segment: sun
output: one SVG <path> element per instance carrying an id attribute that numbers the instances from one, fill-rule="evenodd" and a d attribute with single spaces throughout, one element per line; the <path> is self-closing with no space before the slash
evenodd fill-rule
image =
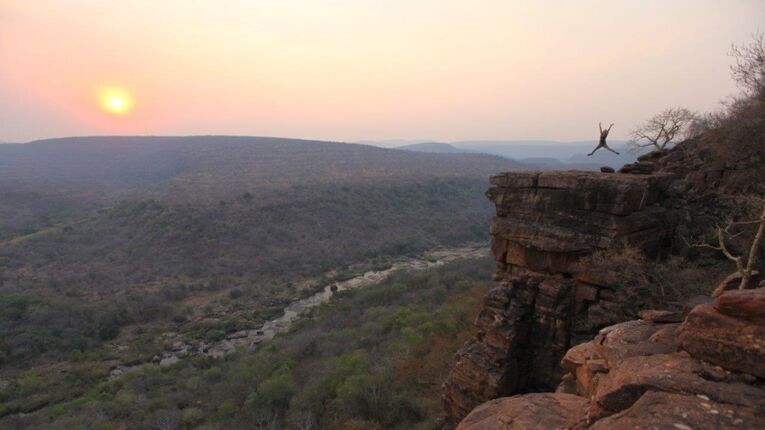
<path id="1" fill-rule="evenodd" d="M 133 99 L 127 91 L 117 88 L 104 88 L 99 91 L 100 108 L 105 111 L 117 115 L 124 115 L 130 112 L 133 107 Z"/>

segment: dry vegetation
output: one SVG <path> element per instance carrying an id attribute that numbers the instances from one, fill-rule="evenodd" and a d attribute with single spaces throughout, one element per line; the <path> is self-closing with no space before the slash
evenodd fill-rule
<path id="1" fill-rule="evenodd" d="M 478 281 L 489 279 L 493 264 L 487 259 L 456 262 L 430 273 L 400 274 L 377 286 L 340 293 L 337 299 L 312 311 L 310 318 L 255 352 L 238 353 L 221 360 L 202 358 L 184 360 L 172 367 L 146 366 L 107 383 L 108 367 L 80 360 L 64 375 L 54 368 L 24 372 L 0 394 L 0 428 L 61 429 L 203 429 L 207 430 L 264 429 L 429 429 L 440 410 L 439 383 L 451 367 L 451 357 L 474 331 L 473 320 L 488 286 Z M 24 416 L 13 412 L 36 411 Z"/>

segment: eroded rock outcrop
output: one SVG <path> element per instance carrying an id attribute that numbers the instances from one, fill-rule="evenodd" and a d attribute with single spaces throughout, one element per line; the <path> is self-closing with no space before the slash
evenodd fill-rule
<path id="1" fill-rule="evenodd" d="M 491 222 L 492 249 L 500 271 L 510 273 L 517 267 L 544 273 L 573 273 L 580 258 L 596 251 L 627 243 L 646 249 L 657 248 L 666 233 L 668 210 L 662 206 L 666 190 L 672 181 L 673 176 L 661 174 L 646 176 L 571 171 L 567 172 L 509 172 L 491 177 L 492 186 L 487 192 L 487 196 L 496 206 L 497 214 Z"/>
<path id="2" fill-rule="evenodd" d="M 645 313 L 643 319 L 626 322 L 605 328 L 591 341 L 571 348 L 561 362 L 568 372 L 555 393 L 529 394 L 493 400 L 476 408 L 459 425 L 458 430 L 553 429 L 632 429 L 636 428 L 679 429 L 759 429 L 765 421 L 765 384 L 760 373 L 765 359 L 765 326 L 758 319 L 747 319 L 740 316 L 739 308 L 726 314 L 724 304 L 744 293 L 755 301 L 765 300 L 765 288 L 743 292 L 729 291 L 724 293 L 711 305 L 698 305 L 681 325 L 666 313 Z"/>
<path id="3" fill-rule="evenodd" d="M 691 354 L 711 363 L 754 375 L 765 379 L 765 287 L 751 290 L 738 290 L 726 291 L 716 298 L 713 304 L 699 305 L 689 314 L 679 334 L 680 346 Z"/>
<path id="4" fill-rule="evenodd" d="M 612 301 L 614 273 L 602 273 L 581 263 L 582 259 L 598 251 L 628 245 L 647 252 L 656 252 L 670 232 L 672 212 L 662 204 L 675 177 L 668 174 L 634 175 L 571 171 L 567 172 L 512 172 L 493 176 L 486 196 L 496 205 L 496 215 L 491 222 L 492 249 L 498 268 L 495 278 L 501 284 L 488 294 L 477 320 L 479 334 L 458 352 L 455 364 L 443 386 L 443 400 L 446 416 L 441 423 L 444 428 L 451 428 L 476 406 L 484 401 L 517 393 L 554 389 L 564 372 L 559 362 L 577 334 L 592 333 L 613 322 L 620 305 Z"/>
<path id="5" fill-rule="evenodd" d="M 558 361 L 568 347 L 574 288 L 572 280 L 561 277 L 547 277 L 539 275 L 518 275 L 505 280 L 499 287 L 489 292 L 476 321 L 480 331 L 476 338 L 467 344 L 459 351 L 457 360 L 443 388 L 444 405 L 448 417 L 455 417 L 453 423 L 457 422 L 476 406 L 486 400 L 517 392 L 529 386 L 549 387 L 549 381 L 558 380 Z"/>

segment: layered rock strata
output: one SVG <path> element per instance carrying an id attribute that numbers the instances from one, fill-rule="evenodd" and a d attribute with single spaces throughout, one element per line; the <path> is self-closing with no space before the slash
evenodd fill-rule
<path id="1" fill-rule="evenodd" d="M 572 171 L 568 172 L 511 172 L 493 176 L 486 196 L 496 205 L 496 215 L 491 222 L 492 250 L 498 269 L 495 278 L 500 284 L 488 294 L 476 322 L 480 332 L 458 352 L 455 364 L 443 386 L 443 402 L 446 414 L 440 425 L 450 429 L 476 406 L 487 400 L 522 392 L 554 389 L 564 372 L 559 363 L 577 332 L 587 333 L 614 322 L 611 316 L 620 305 L 612 301 L 614 273 L 601 273 L 580 263 L 582 259 L 598 251 L 629 245 L 649 253 L 658 251 L 670 231 L 672 213 L 662 203 L 666 201 L 666 192 L 674 178 L 666 174 L 634 175 Z"/>
<path id="2" fill-rule="evenodd" d="M 619 245 L 629 244 L 648 250 L 655 250 L 666 236 L 668 211 L 662 204 L 665 200 L 665 193 L 674 177 L 670 175 L 633 175 L 570 171 L 566 172 L 511 172 L 493 176 L 491 180 L 492 186 L 485 195 L 496 205 L 496 215 L 491 222 L 492 250 L 501 273 L 513 273 L 513 268 L 522 268 L 544 273 L 576 273 L 576 264 L 581 257 Z"/>
<path id="3" fill-rule="evenodd" d="M 694 430 L 717 429 L 759 429 L 765 421 L 765 384 L 762 365 L 765 361 L 765 323 L 760 319 L 761 309 L 748 303 L 764 303 L 765 289 L 723 292 L 712 304 L 698 305 L 681 324 L 676 322 L 676 314 L 663 312 L 641 313 L 642 319 L 618 324 L 601 330 L 594 340 L 571 348 L 563 358 L 562 364 L 568 372 L 555 393 L 529 394 L 497 399 L 477 407 L 460 424 L 457 430 L 554 429 L 625 429 L 645 428 Z M 747 297 L 747 305 L 730 307 L 731 303 L 739 303 L 742 295 Z"/>

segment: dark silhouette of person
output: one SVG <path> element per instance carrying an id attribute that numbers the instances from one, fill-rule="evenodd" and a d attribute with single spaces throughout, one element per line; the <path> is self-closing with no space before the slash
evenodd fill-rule
<path id="1" fill-rule="evenodd" d="M 602 129 L 602 125 L 599 121 L 600 137 L 599 142 L 597 146 L 588 156 L 592 156 L 595 152 L 601 148 L 603 148 L 614 153 L 618 155 L 620 153 L 607 146 L 606 139 L 613 125 L 613 122 L 606 130 Z"/>

